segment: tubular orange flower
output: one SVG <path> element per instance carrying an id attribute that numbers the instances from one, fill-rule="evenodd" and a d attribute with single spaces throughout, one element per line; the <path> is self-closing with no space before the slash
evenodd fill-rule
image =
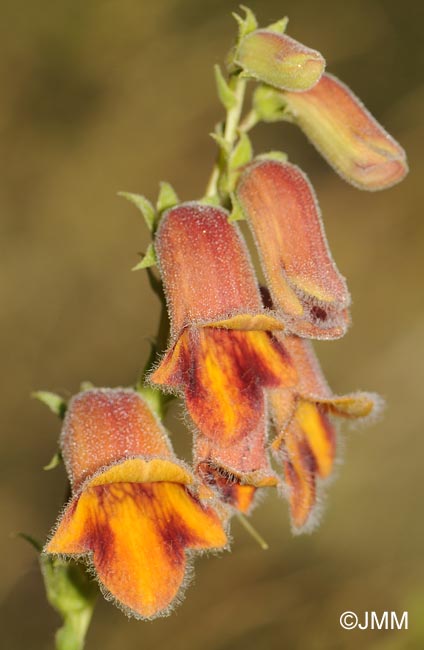
<path id="1" fill-rule="evenodd" d="M 186 551 L 225 547 L 227 540 L 221 520 L 213 509 L 204 505 L 189 488 L 195 479 L 185 466 L 177 462 L 164 430 L 141 397 L 133 391 L 121 389 L 94 389 L 76 395 L 71 401 L 65 418 L 61 439 L 61 448 L 73 488 L 73 496 L 45 549 L 46 553 L 74 556 L 89 556 L 103 591 L 114 598 L 117 604 L 128 613 L 140 618 L 152 618 L 166 613 L 181 591 L 186 573 Z"/>
<path id="2" fill-rule="evenodd" d="M 272 298 L 276 308 L 281 310 L 292 332 L 301 336 L 326 339 L 337 338 L 344 334 L 349 322 L 348 309 L 350 298 L 345 281 L 338 271 L 331 257 L 325 237 L 318 204 L 313 189 L 305 175 L 294 165 L 273 160 L 262 160 L 247 167 L 240 178 L 237 189 L 237 197 L 256 240 Z"/>
<path id="3" fill-rule="evenodd" d="M 334 396 L 325 380 L 310 342 L 295 336 L 289 336 L 284 338 L 284 343 L 298 371 L 299 381 L 294 389 L 272 391 L 270 397 L 275 425 L 279 433 L 271 446 L 278 459 L 283 463 L 285 483 L 288 488 L 288 496 L 294 529 L 300 529 L 314 521 L 311 517 L 317 501 L 316 496 L 317 476 L 321 479 L 327 478 L 332 471 L 336 450 L 336 430 L 330 419 L 331 415 L 349 419 L 367 418 L 378 405 L 378 397 L 368 393 L 359 392 L 341 396 Z"/>
<path id="4" fill-rule="evenodd" d="M 296 122 L 327 161 L 345 180 L 360 189 L 373 190 L 385 189 L 401 181 L 408 171 L 405 151 L 383 128 L 373 117 L 348 87 L 332 75 L 324 74 L 314 88 L 304 93 L 286 93 L 284 96 Z"/>
<path id="5" fill-rule="evenodd" d="M 198 462 L 210 462 L 255 482 L 267 476 L 274 476 L 262 451 L 265 434 L 264 420 L 265 406 L 263 388 L 291 384 L 296 378 L 285 348 L 266 330 L 283 328 L 281 321 L 268 310 L 264 309 L 247 250 L 236 227 L 228 223 L 228 215 L 223 209 L 191 203 L 172 208 L 163 218 L 157 234 L 155 245 L 171 316 L 171 343 L 159 366 L 151 376 L 152 382 L 171 390 L 183 392 L 189 413 L 200 433 L 208 439 L 208 456 L 199 455 Z M 246 463 L 239 452 L 243 448 L 255 449 Z"/>
<path id="6" fill-rule="evenodd" d="M 319 52 L 303 45 L 285 34 L 277 33 L 268 29 L 260 29 L 252 32 L 242 39 L 237 48 L 234 58 L 235 62 L 250 76 L 281 89 L 293 91 L 304 91 L 314 86 L 321 76 L 325 68 L 325 60 Z"/>

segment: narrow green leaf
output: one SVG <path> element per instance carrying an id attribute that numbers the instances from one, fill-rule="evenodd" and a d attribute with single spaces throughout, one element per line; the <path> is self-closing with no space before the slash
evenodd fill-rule
<path id="1" fill-rule="evenodd" d="M 47 471 L 51 470 L 55 468 L 60 465 L 62 461 L 62 457 L 60 452 L 58 450 L 53 456 L 49 463 L 42 468 L 46 471 Z"/>
<path id="2" fill-rule="evenodd" d="M 265 28 L 266 30 L 274 32 L 280 34 L 284 34 L 286 30 L 289 20 L 287 16 L 271 24 Z"/>
<path id="3" fill-rule="evenodd" d="M 67 407 L 66 401 L 60 396 L 52 392 L 46 391 L 37 391 L 32 393 L 32 397 L 36 399 L 44 404 L 55 414 L 62 419 L 66 411 Z"/>
<path id="4" fill-rule="evenodd" d="M 253 12 L 248 8 L 240 4 L 240 8 L 245 12 L 245 17 L 240 17 L 237 13 L 233 12 L 232 14 L 238 24 L 239 28 L 239 32 L 238 37 L 239 41 L 247 35 L 256 29 L 257 29 L 258 25 L 256 18 Z"/>
<path id="5" fill-rule="evenodd" d="M 155 251 L 153 243 L 150 243 L 145 254 L 141 260 L 132 268 L 133 272 L 141 269 L 145 269 L 154 265 L 157 264 L 157 260 Z"/>
<path id="6" fill-rule="evenodd" d="M 205 205 L 210 205 L 218 207 L 222 204 L 221 203 L 219 196 L 216 195 L 208 197 L 204 197 L 196 201 L 198 203 Z"/>
<path id="7" fill-rule="evenodd" d="M 146 224 L 150 232 L 154 230 L 157 218 L 157 216 L 154 208 L 150 201 L 142 195 L 126 192 L 119 192 L 118 195 L 125 198 L 131 202 L 139 209 L 143 216 Z"/>
<path id="8" fill-rule="evenodd" d="M 159 214 L 172 207 L 176 205 L 180 202 L 178 197 L 176 193 L 170 183 L 164 182 L 160 182 L 160 188 L 156 208 Z"/>
<path id="9" fill-rule="evenodd" d="M 42 550 L 42 545 L 40 542 L 30 535 L 26 533 L 22 532 L 17 532 L 16 536 L 24 540 L 30 544 L 37 552 L 41 552 Z"/>
<path id="10" fill-rule="evenodd" d="M 231 144 L 227 141 L 226 141 L 224 137 L 218 133 L 214 132 L 209 134 L 211 138 L 215 141 L 226 156 L 230 155 L 231 148 Z"/>
<path id="11" fill-rule="evenodd" d="M 237 101 L 235 94 L 228 84 L 222 73 L 220 66 L 216 64 L 214 67 L 214 70 L 218 96 L 225 109 L 228 111 L 236 105 Z"/>
<path id="12" fill-rule="evenodd" d="M 253 152 L 252 145 L 250 139 L 246 133 L 242 133 L 235 147 L 230 156 L 229 163 L 229 168 L 232 170 L 236 169 L 241 166 L 246 164 L 251 161 L 253 156 Z"/>

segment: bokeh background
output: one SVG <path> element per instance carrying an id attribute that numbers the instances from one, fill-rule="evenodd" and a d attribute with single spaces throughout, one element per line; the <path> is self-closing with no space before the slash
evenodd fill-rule
<path id="1" fill-rule="evenodd" d="M 47 607 L 34 550 L 14 534 L 23 530 L 44 541 L 62 503 L 65 487 L 64 469 L 41 470 L 54 453 L 60 424 L 46 408 L 28 397 L 34 389 L 49 389 L 70 396 L 84 379 L 101 386 L 129 385 L 138 374 L 156 327 L 158 305 L 143 272 L 129 272 L 147 243 L 147 232 L 135 208 L 116 195 L 119 190 L 137 191 L 155 199 L 159 179 L 172 182 L 183 200 L 201 197 L 216 150 L 208 135 L 222 114 L 215 96 L 212 65 L 223 62 L 236 30 L 231 14 L 238 4 L 222 0 L 58 0 L 1 0 L 0 29 L 1 246 L 2 377 L 1 548 L 2 648 L 41 650 L 52 648 L 58 617 Z M 286 503 L 270 493 L 252 519 L 271 546 L 264 553 L 235 521 L 233 553 L 197 561 L 196 582 L 188 590 L 186 600 L 171 617 L 150 623 L 129 621 L 109 603 L 100 601 L 88 637 L 87 649 L 253 650 L 258 648 L 403 650 L 424 648 L 423 401 L 423 198 L 422 126 L 424 94 L 420 78 L 422 67 L 422 18 L 419 0 L 322 0 L 250 0 L 262 24 L 290 15 L 289 34 L 324 53 L 330 70 L 349 84 L 407 151 L 412 172 L 403 184 L 380 194 L 361 193 L 339 180 L 292 125 L 260 126 L 253 135 L 256 150 L 283 149 L 309 173 L 320 199 L 328 237 L 338 266 L 347 277 L 353 296 L 353 328 L 342 341 L 319 344 L 320 358 L 333 388 L 338 392 L 362 388 L 380 392 L 388 400 L 384 418 L 366 429 L 344 431 L 344 463 L 329 491 L 321 526 L 310 536 L 291 536 Z M 343 611 L 409 611 L 409 631 L 343 631 L 338 622 Z M 177 415 L 169 421 L 177 450 L 189 447 Z"/>

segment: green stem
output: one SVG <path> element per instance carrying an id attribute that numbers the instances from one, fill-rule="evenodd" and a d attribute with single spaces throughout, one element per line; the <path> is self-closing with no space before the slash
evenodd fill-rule
<path id="1" fill-rule="evenodd" d="M 242 111 L 246 87 L 246 79 L 242 78 L 238 75 L 234 75 L 229 82 L 229 87 L 233 90 L 236 100 L 234 106 L 227 111 L 223 136 L 225 141 L 233 148 L 238 135 L 239 124 Z M 211 173 L 206 190 L 205 197 L 210 198 L 214 197 L 218 195 L 218 188 L 220 177 L 226 170 L 226 160 L 220 151 Z"/>
<path id="2" fill-rule="evenodd" d="M 236 516 L 242 525 L 245 529 L 259 545 L 263 550 L 269 550 L 269 545 L 256 529 L 253 526 L 247 518 L 240 512 L 236 510 Z"/>
<path id="3" fill-rule="evenodd" d="M 256 111 L 257 110 L 251 109 L 239 124 L 239 131 L 245 133 L 251 130 L 260 120 Z"/>
<path id="4" fill-rule="evenodd" d="M 85 567 L 80 564 L 66 562 L 58 558 L 41 554 L 40 563 L 46 589 L 47 598 L 52 607 L 59 613 L 64 623 L 55 634 L 55 644 L 56 650 L 80 650 L 84 648 L 85 639 L 93 613 L 98 591 L 98 586 L 87 573 Z"/>
<path id="5" fill-rule="evenodd" d="M 164 419 L 170 403 L 174 399 L 173 395 L 163 393 L 160 389 L 146 383 L 146 378 L 153 368 L 157 361 L 159 355 L 165 351 L 169 336 L 169 330 L 170 326 L 165 299 L 163 291 L 157 293 L 161 300 L 161 310 L 157 334 L 154 342 L 151 347 L 151 351 L 149 357 L 139 380 L 136 385 L 136 389 L 143 397 L 160 420 Z"/>
<path id="6" fill-rule="evenodd" d="M 228 111 L 225 125 L 224 138 L 232 147 L 237 137 L 237 133 L 243 105 L 246 87 L 246 79 L 236 75 L 230 82 L 230 86 L 233 89 L 236 99 L 234 106 Z"/>

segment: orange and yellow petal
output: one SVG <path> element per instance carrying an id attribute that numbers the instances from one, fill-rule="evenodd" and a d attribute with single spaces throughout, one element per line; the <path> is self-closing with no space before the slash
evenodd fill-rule
<path id="1" fill-rule="evenodd" d="M 287 497 L 289 501 L 291 518 L 295 528 L 299 529 L 306 525 L 316 503 L 316 469 L 315 460 L 307 442 L 302 433 L 295 424 L 290 426 L 286 433 L 285 448 L 283 455 L 283 470 L 285 483 L 288 489 Z"/>
<path id="2" fill-rule="evenodd" d="M 70 400 L 64 421 L 61 436 L 61 449 L 69 476 L 75 492 L 86 479 L 102 468 L 129 456 L 146 455 L 172 458 L 172 451 L 164 429 L 139 394 L 134 391 L 125 389 L 96 389 L 81 392 Z"/>
<path id="3" fill-rule="evenodd" d="M 200 432 L 223 447 L 231 445 L 245 437 L 252 431 L 256 430 L 264 412 L 264 400 L 263 389 L 291 385 L 296 381 L 296 375 L 283 345 L 268 333 L 261 331 L 240 331 L 206 327 L 185 329 L 175 347 L 174 356 L 178 355 L 178 361 L 166 355 L 164 368 L 161 364 L 151 377 L 151 382 L 183 389 L 189 413 Z"/>
<path id="4" fill-rule="evenodd" d="M 408 171 L 405 151 L 383 128 L 373 117 L 348 87 L 332 75 L 324 74 L 316 85 L 310 90 L 304 93 L 286 93 L 284 96 L 296 122 L 327 161 L 344 179 L 360 189 L 373 190 L 384 189 L 401 181 Z"/>
<path id="5" fill-rule="evenodd" d="M 155 240 L 155 250 L 157 255 L 170 315 L 172 340 L 176 338 L 186 325 L 230 321 L 230 327 L 237 327 L 239 321 L 240 329 L 246 329 L 246 322 L 254 316 L 264 315 L 259 292 L 253 268 L 247 248 L 236 226 L 228 222 L 228 213 L 221 208 L 195 203 L 186 203 L 169 210 L 162 218 Z M 269 328 L 268 322 L 261 327 Z"/>
<path id="6" fill-rule="evenodd" d="M 318 206 L 312 187 L 304 174 L 294 165 L 273 160 L 262 160 L 249 166 L 241 176 L 237 189 L 237 196 L 257 243 L 275 310 L 281 311 L 291 333 L 316 338 L 336 338 L 344 335 L 349 323 L 348 309 L 350 298 L 345 281 L 338 271 L 331 257 L 325 236 Z"/>
<path id="7" fill-rule="evenodd" d="M 201 549 L 222 548 L 227 544 L 227 538 L 220 519 L 213 509 L 204 506 L 190 494 L 184 486 L 177 483 L 158 482 L 145 484 L 135 483 L 115 483 L 89 487 L 73 500 L 66 510 L 55 532 L 44 552 L 56 554 L 75 555 L 90 554 L 98 579 L 105 591 L 113 596 L 120 606 L 137 617 L 150 618 L 165 613 L 175 600 L 183 584 L 186 572 L 186 562 L 185 549 Z"/>
<path id="8" fill-rule="evenodd" d="M 278 33 L 265 29 L 260 29 L 252 32 L 243 38 L 240 42 L 235 53 L 235 62 L 242 68 L 245 73 L 254 78 L 281 89 L 293 91 L 305 91 L 315 85 L 323 73 L 325 66 L 325 61 L 320 53 L 303 45 L 285 34 Z"/>
<path id="9" fill-rule="evenodd" d="M 314 465 L 316 473 L 322 478 L 328 477 L 332 470 L 334 462 L 336 450 L 336 433 L 334 427 L 327 414 L 327 408 L 323 405 L 301 399 L 298 399 L 294 416 L 290 422 L 282 429 L 280 429 L 280 433 L 272 443 L 272 449 L 278 452 L 287 448 L 288 433 L 293 427 L 296 432 L 295 438 L 302 438 L 314 460 Z"/>
<path id="10" fill-rule="evenodd" d="M 324 409 L 321 405 L 306 401 L 300 400 L 296 409 L 295 420 L 298 430 L 302 432 L 314 459 L 318 475 L 322 478 L 328 477 L 332 470 L 335 456 L 336 446 L 336 435 L 334 427 Z"/>

